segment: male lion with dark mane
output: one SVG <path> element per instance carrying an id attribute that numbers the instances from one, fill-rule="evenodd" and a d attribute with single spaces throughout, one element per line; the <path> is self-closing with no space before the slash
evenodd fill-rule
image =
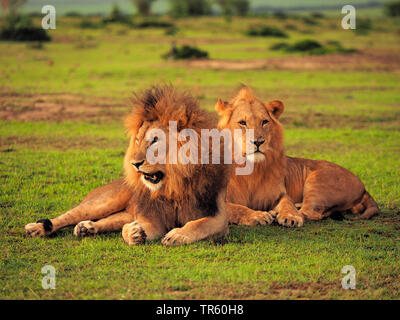
<path id="1" fill-rule="evenodd" d="M 215 108 L 219 114 L 219 129 L 241 130 L 254 129 L 254 140 L 246 147 L 244 135 L 241 141 L 242 147 L 242 154 L 250 161 L 254 161 L 254 171 L 249 175 L 232 175 L 227 188 L 227 210 L 230 222 L 244 223 L 246 216 L 260 216 L 258 210 L 264 210 L 276 215 L 278 223 L 285 226 L 302 226 L 305 218 L 312 220 L 319 220 L 328 216 L 333 212 L 343 212 L 348 211 L 358 215 L 362 219 L 367 219 L 377 214 L 379 210 L 376 203 L 366 190 L 359 178 L 343 167 L 327 161 L 303 159 L 285 156 L 283 146 L 283 127 L 278 120 L 284 109 L 283 103 L 279 101 L 264 103 L 255 97 L 252 91 L 247 87 L 243 87 L 234 99 L 229 102 L 218 101 Z M 253 219 L 253 223 L 258 222 Z M 301 208 L 297 210 L 296 206 Z"/>
<path id="2" fill-rule="evenodd" d="M 163 131 L 168 141 L 170 132 L 169 121 L 176 121 L 178 134 L 181 130 L 190 129 L 200 136 L 201 129 L 214 128 L 213 124 L 206 112 L 200 109 L 196 100 L 188 94 L 179 92 L 171 86 L 151 88 L 133 99 L 134 108 L 126 120 L 126 125 L 130 138 L 130 142 L 124 160 L 125 178 L 117 180 L 107 185 L 98 188 L 89 193 L 79 205 L 66 213 L 51 220 L 43 219 L 25 226 L 26 235 L 33 237 L 50 235 L 63 227 L 76 224 L 74 231 L 75 236 L 85 236 L 102 232 L 122 230 L 123 239 L 130 245 L 143 243 L 146 239 L 150 240 L 162 237 L 163 245 L 173 245 L 186 244 L 211 237 L 220 237 L 228 234 L 228 221 L 225 209 L 226 186 L 229 178 L 229 166 L 222 164 L 182 164 L 170 162 L 151 164 L 146 157 L 147 150 L 159 141 L 154 129 Z M 169 159 L 169 144 L 167 140 L 166 159 Z M 177 150 L 182 147 L 183 141 L 177 141 Z M 206 152 L 212 152 L 210 147 Z"/>

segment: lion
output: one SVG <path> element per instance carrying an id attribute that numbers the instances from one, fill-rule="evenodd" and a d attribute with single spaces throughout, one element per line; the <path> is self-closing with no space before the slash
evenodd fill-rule
<path id="1" fill-rule="evenodd" d="M 250 224 L 245 220 L 247 216 L 258 216 L 261 222 L 260 210 L 276 215 L 276 219 L 279 224 L 287 227 L 302 226 L 305 219 L 318 220 L 328 216 L 333 212 L 348 212 L 359 214 L 358 218 L 367 219 L 377 214 L 379 210 L 375 200 L 370 196 L 361 180 L 348 170 L 336 164 L 327 161 L 296 158 L 285 156 L 283 145 L 283 128 L 278 119 L 285 109 L 281 101 L 273 101 L 265 104 L 255 96 L 250 88 L 244 86 L 239 91 L 236 97 L 229 102 L 218 100 L 215 108 L 219 115 L 218 128 L 232 130 L 239 129 L 243 131 L 250 129 L 254 129 L 254 140 L 246 146 L 244 135 L 241 141 L 243 153 L 247 160 L 254 162 L 254 171 L 249 175 L 231 175 L 227 189 L 227 212 L 231 223 Z M 257 219 L 251 219 L 252 223 L 257 223 Z"/>
<path id="2" fill-rule="evenodd" d="M 128 245 L 142 244 L 147 240 L 162 238 L 162 244 L 167 246 L 187 244 L 204 239 L 223 237 L 228 233 L 228 221 L 225 205 L 226 187 L 228 182 L 230 166 L 223 164 L 198 164 L 194 163 L 182 164 L 169 161 L 170 147 L 166 142 L 166 163 L 152 163 L 146 155 L 149 148 L 161 142 L 160 135 L 168 140 L 171 133 L 169 121 L 175 121 L 178 133 L 186 129 L 192 129 L 196 134 L 200 134 L 201 129 L 214 127 L 212 119 L 207 113 L 199 108 L 197 100 L 188 94 L 177 90 L 169 84 L 151 88 L 133 98 L 133 110 L 127 117 L 125 123 L 130 140 L 124 159 L 125 177 L 91 191 L 78 206 L 53 219 L 43 219 L 25 226 L 26 235 L 32 237 L 49 235 L 66 226 L 76 225 L 73 232 L 75 236 L 86 236 L 104 232 L 122 230 L 122 237 Z M 177 150 L 182 147 L 183 141 L 177 141 Z"/>

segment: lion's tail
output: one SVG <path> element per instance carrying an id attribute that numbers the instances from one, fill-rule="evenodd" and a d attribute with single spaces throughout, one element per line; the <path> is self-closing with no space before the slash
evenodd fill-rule
<path id="1" fill-rule="evenodd" d="M 377 204 L 370 194 L 366 191 L 365 191 L 364 195 L 361 201 L 361 204 L 365 207 L 365 211 L 359 216 L 359 219 L 369 219 L 378 214 L 379 213 L 379 209 Z"/>

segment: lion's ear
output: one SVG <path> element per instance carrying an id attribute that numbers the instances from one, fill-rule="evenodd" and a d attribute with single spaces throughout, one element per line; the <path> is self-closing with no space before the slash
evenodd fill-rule
<path id="1" fill-rule="evenodd" d="M 215 109 L 219 114 L 220 115 L 226 110 L 229 104 L 226 102 L 220 99 L 219 98 L 215 106 Z"/>
<path id="2" fill-rule="evenodd" d="M 283 112 L 284 110 L 284 105 L 281 101 L 277 100 L 275 100 L 268 103 L 269 109 L 272 113 L 277 120 Z"/>

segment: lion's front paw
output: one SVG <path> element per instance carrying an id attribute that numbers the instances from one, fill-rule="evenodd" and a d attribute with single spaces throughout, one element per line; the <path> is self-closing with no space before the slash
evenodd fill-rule
<path id="1" fill-rule="evenodd" d="M 261 225 L 272 224 L 275 219 L 275 215 L 271 212 L 263 211 L 254 211 L 250 214 L 246 216 L 241 219 L 239 224 L 242 225 L 254 226 L 255 225 Z"/>
<path id="2" fill-rule="evenodd" d="M 30 223 L 25 226 L 25 232 L 26 236 L 31 237 L 42 237 L 46 236 L 46 231 L 45 231 L 43 223 Z"/>
<path id="3" fill-rule="evenodd" d="M 282 212 L 284 213 L 279 213 L 277 216 L 277 220 L 279 224 L 288 227 L 299 227 L 303 226 L 304 222 L 304 217 L 299 213 L 290 213 Z"/>
<path id="4" fill-rule="evenodd" d="M 97 233 L 97 229 L 93 221 L 88 220 L 86 221 L 82 221 L 77 224 L 74 229 L 73 233 L 75 236 L 82 237 L 93 235 Z"/>
<path id="5" fill-rule="evenodd" d="M 134 221 L 134 222 L 123 225 L 122 234 L 124 240 L 128 245 L 143 244 L 145 243 L 146 238 L 146 234 L 145 232 L 138 222 Z"/>
<path id="6" fill-rule="evenodd" d="M 166 234 L 162 240 L 162 244 L 166 246 L 180 245 L 184 244 L 188 244 L 193 242 L 191 238 L 187 235 L 185 233 L 182 229 L 183 228 L 175 228 Z"/>

